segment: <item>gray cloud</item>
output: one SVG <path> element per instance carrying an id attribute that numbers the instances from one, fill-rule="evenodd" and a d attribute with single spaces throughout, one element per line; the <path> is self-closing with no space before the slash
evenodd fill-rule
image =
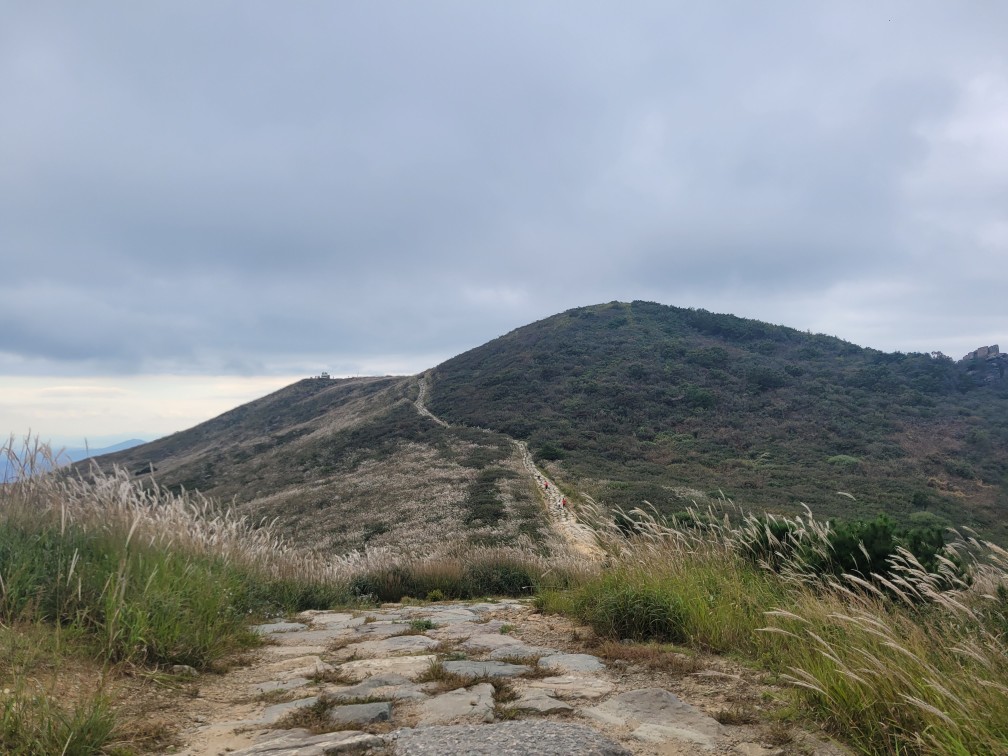
<path id="1" fill-rule="evenodd" d="M 960 353 L 1003 335 L 1003 315 L 977 302 L 977 288 L 1005 289 L 1008 246 L 1008 62 L 1001 37 L 1008 15 L 1001 4 L 965 7 L 950 2 L 869 4 L 631 3 L 360 3 L 165 3 L 54 8 L 35 3 L 7 10 L 0 34 L 0 272 L 0 372 L 286 372 L 443 358 L 566 307 L 637 297 L 725 311 L 828 332 L 877 348 Z"/>

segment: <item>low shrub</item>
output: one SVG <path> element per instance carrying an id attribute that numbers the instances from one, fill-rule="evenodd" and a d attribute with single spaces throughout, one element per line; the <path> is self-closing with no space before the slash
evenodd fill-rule
<path id="1" fill-rule="evenodd" d="M 615 639 L 629 638 L 635 640 L 654 639 L 673 642 L 687 641 L 685 625 L 685 611 L 680 598 L 671 587 L 659 581 L 651 581 L 640 575 L 622 572 L 605 576 L 586 585 L 576 592 L 573 602 L 574 613 L 600 636 Z"/>
<path id="2" fill-rule="evenodd" d="M 467 599 L 488 596 L 523 596 L 532 594 L 550 568 L 545 558 L 531 553 L 514 550 L 489 548 L 474 551 L 464 557 L 447 556 L 415 561 L 405 560 L 364 567 L 349 580 L 349 594 L 359 597 L 370 597 L 377 601 L 390 602 L 399 601 L 405 596 L 434 596 L 428 600 Z M 553 579 L 563 579 L 556 575 Z"/>

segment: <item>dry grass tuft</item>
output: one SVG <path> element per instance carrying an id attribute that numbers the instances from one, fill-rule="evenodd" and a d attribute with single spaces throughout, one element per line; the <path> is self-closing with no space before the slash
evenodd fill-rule
<path id="1" fill-rule="evenodd" d="M 677 675 L 689 675 L 704 669 L 703 663 L 695 655 L 674 650 L 674 647 L 667 644 L 647 643 L 628 643 L 613 641 L 604 641 L 594 648 L 594 654 L 608 661 L 620 660 Z"/>
<path id="2" fill-rule="evenodd" d="M 712 717 L 721 724 L 731 726 L 750 725 L 759 721 L 758 713 L 750 707 L 736 704 L 726 709 L 723 709 L 714 713 Z"/>

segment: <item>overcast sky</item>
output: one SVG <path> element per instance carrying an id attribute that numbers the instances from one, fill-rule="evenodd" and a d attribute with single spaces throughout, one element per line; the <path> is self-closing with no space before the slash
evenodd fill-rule
<path id="1" fill-rule="evenodd" d="M 0 433 L 33 431 L 57 438 L 157 435 L 179 430 L 306 374 L 414 373 L 519 326 L 575 306 L 636 298 L 731 313 L 824 333 L 886 351 L 943 351 L 957 358 L 978 346 L 1008 339 L 1008 2 L 884 2 L 542 2 L 380 2 L 7 2 L 0 0 Z"/>

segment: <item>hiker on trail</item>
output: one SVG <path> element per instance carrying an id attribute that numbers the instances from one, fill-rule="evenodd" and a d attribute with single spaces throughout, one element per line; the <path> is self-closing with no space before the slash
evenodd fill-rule
<path id="1" fill-rule="evenodd" d="M 564 497 L 561 502 L 561 507 L 562 509 L 566 507 L 566 498 Z"/>

